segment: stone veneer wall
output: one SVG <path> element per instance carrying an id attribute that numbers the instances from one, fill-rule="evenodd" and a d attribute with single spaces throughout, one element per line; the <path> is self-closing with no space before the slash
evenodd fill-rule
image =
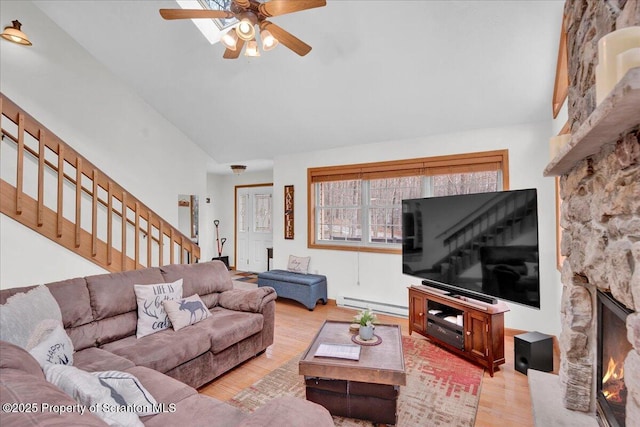
<path id="1" fill-rule="evenodd" d="M 627 336 L 633 347 L 625 362 L 625 382 L 629 391 L 627 405 L 627 420 L 640 420 L 640 215 L 640 110 L 638 126 L 625 130 L 618 140 L 604 141 L 601 152 L 577 163 L 571 171 L 560 179 L 562 206 L 561 224 L 563 231 L 561 250 L 566 257 L 562 270 L 563 295 L 561 308 L 563 325 L 560 340 L 561 355 L 560 378 L 564 388 L 564 405 L 571 410 L 591 411 L 595 410 L 596 341 L 596 289 L 610 290 L 613 296 L 636 313 L 629 316 L 627 322 Z M 640 24 L 640 0 L 566 0 L 565 15 L 569 61 L 569 125 L 574 133 L 595 108 L 595 67 L 597 63 L 597 42 L 604 35 L 615 30 Z"/>

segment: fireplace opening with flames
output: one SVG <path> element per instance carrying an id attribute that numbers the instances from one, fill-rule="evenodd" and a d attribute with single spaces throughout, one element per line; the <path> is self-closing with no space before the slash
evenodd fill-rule
<path id="1" fill-rule="evenodd" d="M 627 391 L 624 380 L 624 362 L 628 352 L 633 348 L 627 339 L 626 318 L 631 312 L 613 298 L 610 294 L 598 291 L 598 326 L 597 399 L 598 414 L 601 425 L 612 427 L 626 427 L 625 412 L 627 397 Z"/>

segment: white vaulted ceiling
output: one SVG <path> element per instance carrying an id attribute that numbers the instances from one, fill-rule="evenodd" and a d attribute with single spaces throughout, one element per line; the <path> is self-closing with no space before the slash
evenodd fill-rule
<path id="1" fill-rule="evenodd" d="M 475 129 L 551 120 L 551 100 L 564 0 L 436 1 L 327 0 L 327 7 L 276 17 L 271 20 L 314 48 L 306 57 L 300 57 L 282 45 L 258 58 L 222 59 L 223 45 L 210 45 L 191 21 L 163 21 L 157 9 L 178 7 L 175 1 L 34 1 L 47 15 L 140 96 L 222 165 L 239 162 L 260 164 L 286 153 L 396 140 Z"/>

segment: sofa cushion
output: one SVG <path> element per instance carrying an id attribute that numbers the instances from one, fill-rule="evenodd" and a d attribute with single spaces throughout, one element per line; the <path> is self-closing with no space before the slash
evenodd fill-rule
<path id="1" fill-rule="evenodd" d="M 98 320 L 133 311 L 137 308 L 133 284 L 151 284 L 164 282 L 162 275 L 159 269 L 155 268 L 146 268 L 148 269 L 135 270 L 124 272 L 90 276 L 85 278 L 89 292 L 94 319 Z"/>
<path id="2" fill-rule="evenodd" d="M 197 330 L 207 334 L 209 338 L 212 352 L 216 354 L 252 335 L 262 331 L 264 319 L 261 314 L 229 310 L 221 307 L 217 307 L 211 310 L 212 316 L 205 320 L 189 327 L 189 332 Z"/>
<path id="3" fill-rule="evenodd" d="M 98 342 L 98 322 L 90 322 L 90 323 L 76 327 L 66 328 L 66 331 L 72 342 L 76 351 L 82 350 L 91 347 L 95 347 Z M 133 330 L 135 330 L 134 326 Z"/>
<path id="4" fill-rule="evenodd" d="M 96 340 L 98 345 L 102 345 L 106 343 L 118 340 L 135 334 L 136 332 L 138 318 L 136 310 L 130 312 L 110 317 L 94 322 L 96 326 Z"/>
<path id="5" fill-rule="evenodd" d="M 125 358 L 99 348 L 93 347 L 85 349 L 74 354 L 74 366 L 86 371 L 91 372 L 97 371 L 116 370 L 123 371 L 132 367 L 136 364 Z"/>
<path id="6" fill-rule="evenodd" d="M 124 404 L 123 400 L 118 401 L 113 397 L 111 389 L 101 384 L 99 379 L 91 374 L 71 366 L 49 364 L 44 367 L 45 376 L 48 381 L 59 388 L 73 398 L 80 404 L 94 409 L 92 412 L 110 425 L 123 426 L 143 426 L 136 414 L 132 412 L 117 410 L 117 407 Z"/>
<path id="7" fill-rule="evenodd" d="M 210 337 L 206 329 L 190 329 L 188 334 L 182 331 L 176 332 L 171 329 L 167 329 L 139 339 L 134 336 L 127 337 L 104 345 L 103 349 L 126 358 L 135 364 L 153 369 L 163 373 L 208 351 L 211 347 Z M 198 324 L 208 321 L 208 319 Z"/>
<path id="8" fill-rule="evenodd" d="M 36 330 L 37 326 L 44 320 L 48 320 L 52 319 L 62 322 L 62 316 L 59 305 L 49 290 L 46 286 L 39 286 L 29 290 L 25 293 L 18 293 L 8 298 L 5 304 L 1 306 L 0 313 L 0 340 L 11 342 L 21 347 L 26 348 L 31 336 Z"/>
<path id="9" fill-rule="evenodd" d="M 176 300 L 182 298 L 183 294 L 183 279 L 179 279 L 170 283 L 163 283 L 147 285 L 134 284 L 134 291 L 136 295 L 138 319 L 136 333 L 137 339 L 171 327 L 171 322 L 162 302 L 166 300 Z"/>
<path id="10" fill-rule="evenodd" d="M 233 288 L 230 274 L 224 263 L 218 260 L 195 264 L 177 264 L 164 266 L 160 267 L 165 282 L 172 282 L 180 278 L 183 278 L 183 297 L 187 297 L 196 294 L 200 296 L 210 309 L 214 306 L 204 297 L 209 294 L 222 292 Z"/>
<path id="11" fill-rule="evenodd" d="M 67 280 L 50 283 L 46 285 L 49 289 L 60 307 L 62 314 L 62 320 L 65 328 L 75 327 L 89 323 L 93 321 L 93 316 L 91 306 L 90 297 L 85 278 L 75 278 Z"/>

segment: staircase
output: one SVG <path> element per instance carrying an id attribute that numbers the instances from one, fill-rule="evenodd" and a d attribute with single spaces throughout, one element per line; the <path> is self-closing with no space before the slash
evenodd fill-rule
<path id="1" fill-rule="evenodd" d="M 448 283 L 454 283 L 456 278 L 480 261 L 480 248 L 484 246 L 506 246 L 522 235 L 534 230 L 537 223 L 537 215 L 535 193 L 523 192 L 510 193 L 477 211 L 473 216 L 467 217 L 451 228 L 444 239 L 444 245 L 448 247 L 448 254 L 434 264 L 434 270 L 441 272 L 441 279 Z"/>
<path id="2" fill-rule="evenodd" d="M 160 217 L 0 92 L 0 125 L 2 136 L 0 147 L 0 212 L 109 271 L 114 272 L 178 263 L 194 263 L 200 258 L 200 248 L 187 237 Z"/>

